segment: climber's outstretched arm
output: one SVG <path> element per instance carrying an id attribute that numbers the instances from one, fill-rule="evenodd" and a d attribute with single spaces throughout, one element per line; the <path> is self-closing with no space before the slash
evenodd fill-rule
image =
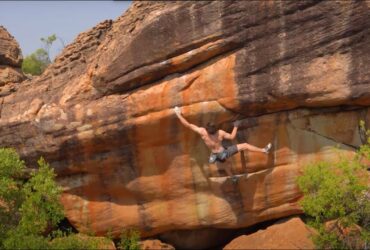
<path id="1" fill-rule="evenodd" d="M 222 130 L 220 130 L 220 132 L 223 138 L 228 140 L 232 140 L 235 139 L 237 133 L 238 127 L 240 123 L 241 122 L 238 121 L 234 122 L 234 127 L 231 133 L 228 133 Z"/>
<path id="2" fill-rule="evenodd" d="M 174 108 L 176 109 L 174 109 L 177 116 L 181 122 L 184 126 L 189 128 L 194 131 L 200 134 L 201 134 L 203 130 L 202 129 L 202 128 L 190 123 L 182 116 L 180 108 L 176 107 Z"/>

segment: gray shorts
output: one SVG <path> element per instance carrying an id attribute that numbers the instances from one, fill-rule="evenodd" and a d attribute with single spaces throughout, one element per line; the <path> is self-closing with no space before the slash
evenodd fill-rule
<path id="1" fill-rule="evenodd" d="M 209 160 L 210 165 L 211 164 L 217 162 L 215 161 L 224 162 L 226 161 L 226 159 L 230 158 L 230 157 L 238 152 L 237 146 L 236 145 L 232 145 L 232 146 L 225 148 L 222 152 L 218 153 L 211 153 Z"/>

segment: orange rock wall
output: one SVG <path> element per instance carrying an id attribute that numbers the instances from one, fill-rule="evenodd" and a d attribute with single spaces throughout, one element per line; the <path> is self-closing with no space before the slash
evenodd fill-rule
<path id="1" fill-rule="evenodd" d="M 362 1 L 338 5 L 332 1 L 204 1 L 152 2 L 135 2 L 125 14 L 114 22 L 106 21 L 79 35 L 41 76 L 18 85 L 10 92 L 0 92 L 0 146 L 15 147 L 31 167 L 42 154 L 58 174 L 58 181 L 64 189 L 62 200 L 68 220 L 82 232 L 95 231 L 99 236 L 111 230 L 117 237 L 124 227 L 137 227 L 144 237 L 175 231 L 239 228 L 249 226 L 263 221 L 301 213 L 298 200 L 302 197 L 294 181 L 304 166 L 318 160 L 332 160 L 337 158 L 337 152 L 349 155 L 362 143 L 357 121 L 364 120 L 370 125 L 370 74 L 368 70 L 370 31 L 368 6 Z M 183 126 L 172 111 L 175 106 L 180 106 L 186 119 L 201 127 L 212 120 L 230 132 L 233 120 L 244 121 L 234 143 L 248 142 L 261 148 L 271 141 L 274 147 L 270 155 L 246 152 L 235 155 L 228 161 L 235 174 L 244 174 L 234 185 L 219 166 L 208 164 L 209 151 L 198 135 Z"/>

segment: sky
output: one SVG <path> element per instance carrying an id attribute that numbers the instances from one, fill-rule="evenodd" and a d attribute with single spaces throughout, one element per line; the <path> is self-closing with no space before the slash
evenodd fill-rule
<path id="1" fill-rule="evenodd" d="M 4 26 L 12 36 L 16 39 L 20 46 L 24 57 L 30 54 L 39 48 L 43 48 L 43 44 L 40 40 L 40 38 L 49 36 L 55 33 L 58 38 L 53 44 L 49 54 L 53 58 L 62 51 L 63 46 L 61 40 L 67 45 L 71 43 L 76 38 L 79 33 L 86 31 L 102 21 L 109 19 L 113 20 L 122 15 L 132 2 L 126 1 L 100 0 L 102 1 L 0 1 L 0 25 Z"/>

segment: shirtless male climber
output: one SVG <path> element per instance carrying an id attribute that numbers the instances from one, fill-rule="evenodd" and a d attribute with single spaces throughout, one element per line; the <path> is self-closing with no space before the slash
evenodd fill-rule
<path id="1" fill-rule="evenodd" d="M 201 137 L 206 145 L 211 151 L 211 154 L 209 159 L 209 163 L 212 164 L 218 161 L 222 163 L 224 162 L 233 155 L 239 152 L 244 150 L 248 150 L 254 152 L 268 153 L 271 148 L 271 143 L 267 144 L 264 148 L 259 148 L 254 146 L 247 143 L 235 144 L 229 147 L 225 148 L 222 146 L 222 142 L 224 139 L 229 140 L 233 140 L 236 136 L 238 128 L 240 122 L 238 121 L 234 122 L 234 127 L 231 134 L 219 129 L 218 130 L 214 123 L 208 122 L 206 128 L 196 126 L 196 125 L 190 123 L 182 116 L 180 108 L 176 107 L 175 106 L 174 110 L 177 116 L 180 120 L 183 125 L 198 133 Z M 225 170 L 229 176 L 233 176 L 232 172 L 230 167 L 226 163 Z"/>

